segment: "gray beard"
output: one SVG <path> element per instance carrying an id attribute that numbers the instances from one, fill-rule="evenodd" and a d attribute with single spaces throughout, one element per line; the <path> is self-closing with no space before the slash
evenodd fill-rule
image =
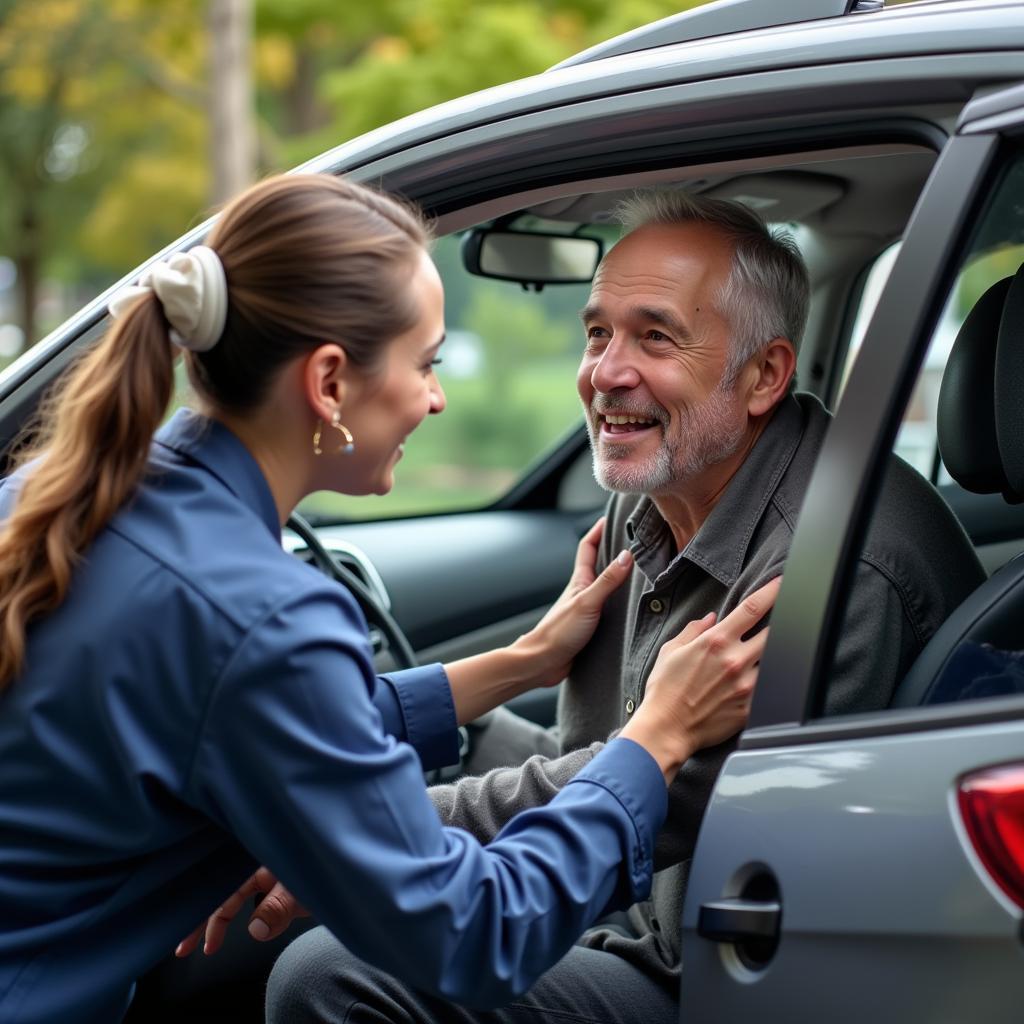
<path id="1" fill-rule="evenodd" d="M 625 462 L 634 449 L 629 445 L 602 444 L 598 441 L 593 415 L 587 418 L 593 457 L 594 476 L 601 487 L 612 492 L 650 494 L 693 479 L 709 467 L 726 459 L 737 451 L 742 442 L 745 430 L 742 422 L 733 422 L 728 400 L 729 391 L 720 384 L 701 404 L 685 411 L 681 419 L 680 442 L 663 441 L 657 450 L 642 463 L 630 465 Z"/>

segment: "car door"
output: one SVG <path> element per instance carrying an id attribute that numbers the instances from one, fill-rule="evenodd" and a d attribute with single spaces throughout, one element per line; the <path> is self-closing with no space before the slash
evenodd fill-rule
<path id="1" fill-rule="evenodd" d="M 836 413 L 799 520 L 749 725 L 718 781 L 696 848 L 684 909 L 682 1019 L 688 1022 L 744 1020 L 1017 1021 L 1024 990 L 1021 956 L 1021 906 L 985 867 L 994 852 L 960 816 L 961 785 L 977 773 L 1024 761 L 1024 699 L 1010 696 L 836 718 L 819 717 L 849 579 L 870 516 L 884 455 L 891 447 L 934 325 L 971 247 L 1002 230 L 1012 245 L 1020 241 L 1012 221 L 1024 212 L 1021 138 L 1024 88 L 1018 87 L 970 103 L 923 193 Z M 1024 849 L 1001 850 L 1011 863 Z"/>

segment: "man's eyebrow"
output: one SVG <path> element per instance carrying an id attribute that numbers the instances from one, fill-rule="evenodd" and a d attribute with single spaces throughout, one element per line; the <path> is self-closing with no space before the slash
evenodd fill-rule
<path id="1" fill-rule="evenodd" d="M 644 306 L 635 306 L 630 309 L 627 314 L 630 319 L 659 325 L 665 328 L 668 332 L 682 340 L 689 340 L 692 336 L 690 330 L 670 311 L 662 307 Z M 579 313 L 580 318 L 584 324 L 603 318 L 603 312 L 600 306 L 595 304 L 588 304 Z"/>
<path id="2" fill-rule="evenodd" d="M 688 340 L 692 337 L 690 330 L 670 311 L 661 307 L 639 306 L 630 310 L 631 317 L 644 322 L 657 324 L 666 328 L 668 332 L 682 340 Z"/>

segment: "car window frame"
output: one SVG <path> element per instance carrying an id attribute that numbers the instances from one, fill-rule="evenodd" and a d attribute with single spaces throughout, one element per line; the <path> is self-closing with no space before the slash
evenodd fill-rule
<path id="1" fill-rule="evenodd" d="M 1024 701 L 1012 698 L 821 719 L 814 715 L 825 689 L 854 569 L 888 457 L 923 359 L 979 215 L 1006 164 L 1000 157 L 1007 136 L 1018 134 L 1024 124 L 1024 107 L 988 120 L 980 129 L 967 116 L 944 148 L 911 218 L 901 251 L 881 295 L 815 469 L 793 543 L 748 727 L 739 744 L 745 749 L 796 743 L 807 743 L 1021 717 Z M 1004 91 L 1012 104 L 1022 97 L 1018 84 Z"/>

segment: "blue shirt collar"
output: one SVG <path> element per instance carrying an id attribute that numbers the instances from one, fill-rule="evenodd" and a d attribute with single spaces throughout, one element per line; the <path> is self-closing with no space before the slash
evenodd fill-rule
<path id="1" fill-rule="evenodd" d="M 256 460 L 237 436 L 223 424 L 188 409 L 180 409 L 158 431 L 154 439 L 155 443 L 199 464 L 213 475 L 245 505 L 257 513 L 264 521 L 274 537 L 280 540 L 281 530 L 276 506 L 268 484 Z"/>

